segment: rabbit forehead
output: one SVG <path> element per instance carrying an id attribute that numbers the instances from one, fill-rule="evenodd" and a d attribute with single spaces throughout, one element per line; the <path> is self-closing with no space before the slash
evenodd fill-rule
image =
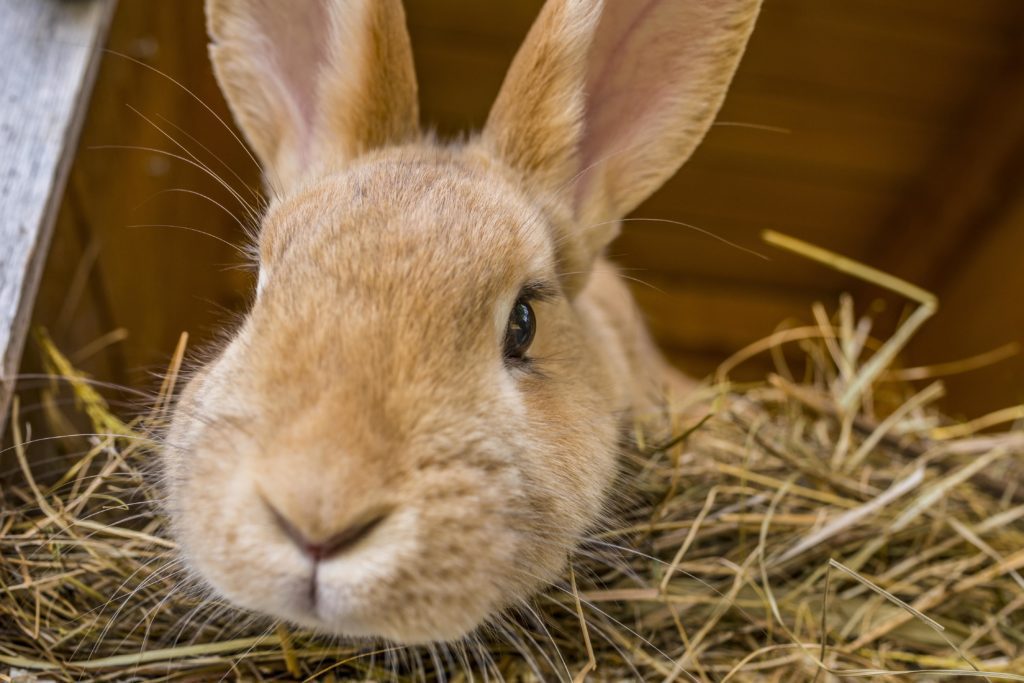
<path id="1" fill-rule="evenodd" d="M 479 271 L 534 277 L 554 268 L 554 246 L 548 221 L 542 210 L 528 201 L 516 184 L 508 181 L 496 167 L 458 151 L 415 147 L 384 150 L 338 171 L 322 175 L 272 205 L 266 217 L 261 238 L 261 264 L 270 271 L 290 265 L 301 271 L 321 265 L 327 273 L 355 278 L 397 270 L 422 277 L 435 270 L 446 275 Z"/>
<path id="2" fill-rule="evenodd" d="M 310 328 L 346 316 L 346 328 L 364 335 L 424 333 L 419 326 L 432 325 L 431 338 L 443 336 L 437 321 L 448 321 L 467 338 L 449 340 L 456 348 L 502 333 L 510 306 L 526 284 L 540 283 L 557 286 L 555 249 L 546 216 L 522 197 L 519 190 L 483 165 L 444 155 L 388 154 L 323 177 L 272 207 L 265 222 L 261 248 L 261 286 L 255 310 L 273 311 L 272 324 Z"/>

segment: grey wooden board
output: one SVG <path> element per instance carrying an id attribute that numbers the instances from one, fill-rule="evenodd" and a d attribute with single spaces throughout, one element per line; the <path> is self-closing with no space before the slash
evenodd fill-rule
<path id="1" fill-rule="evenodd" d="M 0 434 L 8 416 L 9 404 L 35 296 L 81 124 L 116 0 L 0 0 Z"/>

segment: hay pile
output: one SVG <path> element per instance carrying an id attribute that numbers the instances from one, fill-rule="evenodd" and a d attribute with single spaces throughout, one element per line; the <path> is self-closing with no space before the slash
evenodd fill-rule
<path id="1" fill-rule="evenodd" d="M 54 370 L 74 392 L 77 412 L 88 416 L 94 435 L 62 438 L 63 452 L 37 460 L 32 453 L 51 441 L 34 442 L 19 419 L 12 420 L 14 446 L 0 458 L 0 680 L 201 680 L 599 680 L 728 681 L 945 680 L 1024 680 L 1024 429 L 982 433 L 986 427 L 1023 419 L 1019 408 L 961 425 L 944 419 L 930 405 L 943 391 L 928 369 L 895 369 L 893 357 L 936 305 L 929 295 L 897 281 L 883 281 L 920 304 L 885 345 L 871 340 L 869 321 L 856 319 L 849 298 L 832 318 L 816 306 L 813 325 L 785 330 L 735 356 L 702 396 L 711 408 L 704 419 L 676 417 L 670 437 L 637 429 L 636 445 L 625 456 L 622 489 L 632 504 L 577 552 L 566 578 L 471 644 L 425 649 L 331 641 L 238 614 L 229 607 L 182 589 L 151 489 L 140 472 L 153 457 L 146 419 L 121 424 L 89 382 L 76 374 L 51 345 L 43 343 Z M 741 387 L 728 382 L 728 369 L 761 351 L 776 353 L 778 371 L 761 384 Z M 43 400 L 54 435 L 71 433 L 55 384 Z M 823 253 L 807 254 L 878 281 L 880 276 Z M 801 345 L 801 367 L 786 361 L 779 348 Z M 148 421 L 159 420 L 170 386 L 169 381 Z M 779 245 L 814 252 L 776 236 Z"/>

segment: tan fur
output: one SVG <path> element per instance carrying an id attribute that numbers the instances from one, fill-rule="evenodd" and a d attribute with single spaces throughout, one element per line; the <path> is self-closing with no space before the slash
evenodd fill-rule
<path id="1" fill-rule="evenodd" d="M 164 455 L 170 517 L 188 563 L 214 589 L 239 605 L 330 632 L 416 642 L 455 639 L 557 577 L 576 541 L 599 521 L 614 474 L 621 433 L 633 414 L 658 407 L 667 383 L 687 383 L 666 366 L 648 338 L 628 291 L 601 253 L 614 231 L 593 222 L 607 219 L 672 173 L 711 122 L 756 13 L 756 0 L 700 0 L 704 6 L 724 7 L 729 20 L 700 27 L 708 39 L 722 43 L 692 68 L 715 73 L 705 98 L 664 117 L 704 123 L 668 134 L 674 157 L 640 169 L 626 165 L 598 179 L 601 197 L 573 185 L 593 169 L 579 167 L 584 151 L 602 147 L 588 136 L 602 107 L 587 92 L 599 28 L 609 11 L 591 0 L 550 1 L 512 68 L 483 136 L 459 147 L 408 139 L 415 92 L 400 5 L 390 1 L 302 0 L 295 22 L 331 16 L 330 36 L 348 35 L 354 43 L 318 47 L 321 72 L 304 86 L 281 79 L 296 78 L 290 57 L 275 55 L 272 35 L 254 34 L 288 18 L 262 0 L 210 0 L 208 7 L 216 72 L 244 131 L 265 164 L 276 192 L 260 234 L 260 286 L 252 312 L 220 355 L 197 373 L 179 400 Z M 551 294 L 533 302 L 538 324 L 529 367 L 508 365 L 501 352 L 509 312 L 525 284 L 542 284 Z M 383 519 L 365 538 L 333 557 L 314 561 L 290 535 L 319 544 L 358 520 Z M 282 82 L 259 89 L 268 69 Z M 660 0 L 688 6 L 699 0 Z"/>

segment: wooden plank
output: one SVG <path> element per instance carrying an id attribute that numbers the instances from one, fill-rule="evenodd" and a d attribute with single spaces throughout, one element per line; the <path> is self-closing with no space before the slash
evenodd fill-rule
<path id="1" fill-rule="evenodd" d="M 697 353 L 724 358 L 746 345 L 770 335 L 786 322 L 800 321 L 804 324 L 812 320 L 811 307 L 815 300 L 822 299 L 819 292 L 798 288 L 764 286 L 757 290 L 723 279 L 671 277 L 653 273 L 635 273 L 627 270 L 623 272 L 654 336 L 661 345 L 681 353 Z M 825 299 L 826 306 L 833 308 L 834 300 Z"/>
<path id="2" fill-rule="evenodd" d="M 0 430 L 4 425 L 33 301 L 87 101 L 96 70 L 98 57 L 114 6 L 114 0 L 81 0 L 75 3 L 56 0 L 5 0 L 0 3 L 0 136 L 4 148 L 0 160 L 0 289 Z"/>
<path id="3" fill-rule="evenodd" d="M 960 125 L 954 127 L 942 152 L 925 168 L 917 187 L 906 193 L 906 200 L 895 209 L 875 249 L 880 256 L 875 262 L 880 267 L 927 288 L 936 288 L 948 281 L 958 267 L 968 261 L 970 250 L 980 242 L 979 230 L 993 227 L 1019 192 L 1024 175 L 1020 154 L 1024 147 L 1024 81 L 1019 77 L 1024 63 L 1024 40 L 1015 38 L 1005 64 L 982 87 Z M 1024 10 L 1013 23 L 1019 28 L 1024 28 Z"/>
<path id="4" fill-rule="evenodd" d="M 1024 347 L 1024 307 L 1019 302 L 1019 293 L 1024 291 L 1024 270 L 1020 266 L 1024 250 L 1024 196 L 1018 195 L 1009 209 L 981 235 L 973 237 L 971 255 L 937 290 L 941 303 L 937 316 L 924 327 L 912 348 L 912 364 L 927 364 L 965 358 L 1010 342 L 1016 342 Z M 997 364 L 968 373 L 945 378 L 947 389 L 946 408 L 954 415 L 974 417 L 1015 404 L 1024 403 L 1024 355 L 1018 355 Z"/>

